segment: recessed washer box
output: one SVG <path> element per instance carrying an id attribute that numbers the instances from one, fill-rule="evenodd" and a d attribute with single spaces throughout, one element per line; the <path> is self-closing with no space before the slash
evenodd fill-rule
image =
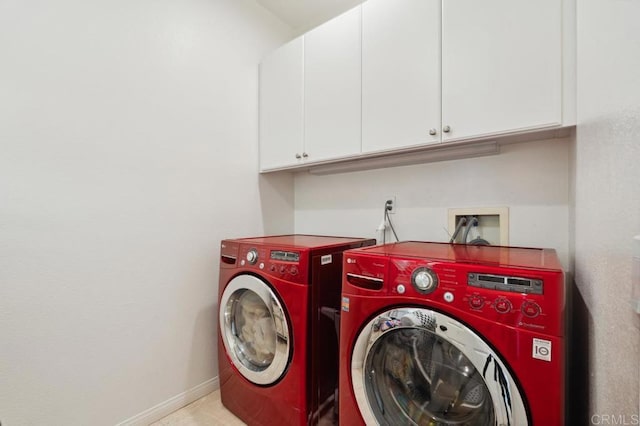
<path id="1" fill-rule="evenodd" d="M 478 235 L 482 238 L 486 240 L 492 245 L 498 245 L 505 246 L 509 245 L 509 211 L 508 207 L 469 207 L 465 208 L 452 208 L 448 209 L 448 231 L 451 236 L 455 233 L 456 226 L 461 218 L 472 216 L 478 218 L 477 233 L 474 231 L 469 233 L 470 237 L 468 242 Z M 462 238 L 467 225 L 463 225 L 456 237 L 455 242 L 463 243 Z"/>

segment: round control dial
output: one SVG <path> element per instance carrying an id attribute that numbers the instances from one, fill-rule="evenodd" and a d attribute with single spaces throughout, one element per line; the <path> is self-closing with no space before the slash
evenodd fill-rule
<path id="1" fill-rule="evenodd" d="M 496 299 L 494 306 L 494 307 L 497 312 L 502 314 L 510 312 L 512 308 L 512 306 L 511 302 L 507 299 L 503 297 L 499 297 L 501 298 Z"/>
<path id="2" fill-rule="evenodd" d="M 421 293 L 426 294 L 433 292 L 437 288 L 438 282 L 438 278 L 436 274 L 430 268 L 424 267 L 419 267 L 413 271 L 412 275 L 411 280 L 413 286 L 417 291 Z"/>
<path id="3" fill-rule="evenodd" d="M 258 259 L 258 253 L 256 249 L 251 249 L 247 252 L 246 256 L 246 260 L 252 265 L 256 263 Z"/>
<path id="4" fill-rule="evenodd" d="M 530 318 L 534 318 L 541 314 L 541 308 L 536 302 L 530 301 L 526 301 L 522 304 L 521 308 L 521 312 L 526 316 Z"/>
<path id="5" fill-rule="evenodd" d="M 473 295 L 469 300 L 469 305 L 474 309 L 479 309 L 483 307 L 484 303 L 484 299 L 483 297 L 478 295 Z"/>

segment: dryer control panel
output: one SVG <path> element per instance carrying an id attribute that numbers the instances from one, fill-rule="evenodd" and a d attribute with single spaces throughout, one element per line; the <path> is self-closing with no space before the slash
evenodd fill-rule
<path id="1" fill-rule="evenodd" d="M 295 250 L 284 247 L 271 247 L 243 244 L 230 240 L 222 241 L 221 247 L 220 268 L 225 269 L 233 268 L 253 271 L 262 275 L 268 275 L 280 279 L 301 284 L 307 284 L 309 279 L 308 273 L 309 255 L 307 250 Z"/>

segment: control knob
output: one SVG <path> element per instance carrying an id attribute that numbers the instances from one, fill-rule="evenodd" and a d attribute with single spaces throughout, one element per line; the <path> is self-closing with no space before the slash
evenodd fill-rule
<path id="1" fill-rule="evenodd" d="M 494 307 L 497 312 L 503 314 L 510 312 L 512 308 L 512 306 L 511 302 L 507 299 L 503 297 L 499 297 L 495 302 Z"/>
<path id="2" fill-rule="evenodd" d="M 256 249 L 251 249 L 247 252 L 246 256 L 246 260 L 252 265 L 256 263 L 258 259 L 258 253 Z"/>
<path id="3" fill-rule="evenodd" d="M 526 316 L 530 318 L 534 318 L 541 314 L 541 307 L 536 302 L 530 301 L 526 301 L 522 304 L 521 308 L 521 312 Z"/>
<path id="4" fill-rule="evenodd" d="M 484 299 L 483 297 L 478 295 L 474 295 L 469 299 L 469 303 L 472 309 L 481 309 L 484 304 Z"/>
<path id="5" fill-rule="evenodd" d="M 426 267 L 418 267 L 412 274 L 411 282 L 414 287 L 417 291 L 421 293 L 426 294 L 433 292 L 437 288 L 438 282 L 438 278 L 436 274 L 430 269 Z"/>

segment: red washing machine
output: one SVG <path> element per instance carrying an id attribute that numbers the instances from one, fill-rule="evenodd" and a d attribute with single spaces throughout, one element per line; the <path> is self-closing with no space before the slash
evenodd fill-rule
<path id="1" fill-rule="evenodd" d="M 564 421 L 564 316 L 565 298 L 564 275 L 554 250 L 416 242 L 402 242 L 348 251 L 344 256 L 340 348 L 339 416 L 341 425 L 527 425 L 546 426 L 561 425 Z"/>
<path id="2" fill-rule="evenodd" d="M 298 425 L 317 424 L 320 418 L 333 421 L 338 414 L 334 412 L 338 381 L 338 325 L 343 251 L 374 244 L 376 240 L 305 235 L 287 235 L 221 241 L 221 262 L 220 260 L 218 360 L 221 396 L 224 406 L 249 425 Z"/>

